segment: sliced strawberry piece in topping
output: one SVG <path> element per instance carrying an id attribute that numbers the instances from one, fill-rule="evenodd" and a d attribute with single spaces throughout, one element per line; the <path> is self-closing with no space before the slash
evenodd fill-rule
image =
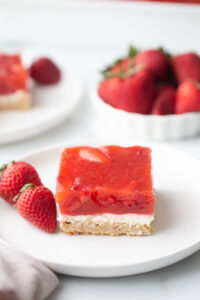
<path id="1" fill-rule="evenodd" d="M 86 160 L 92 162 L 97 162 L 104 163 L 109 161 L 109 156 L 104 149 L 98 148 L 100 149 L 94 148 L 90 148 L 88 147 L 81 149 L 80 150 L 79 154 L 81 159 Z"/>

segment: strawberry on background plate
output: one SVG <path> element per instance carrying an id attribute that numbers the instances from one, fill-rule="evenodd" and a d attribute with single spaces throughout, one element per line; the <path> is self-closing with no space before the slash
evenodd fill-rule
<path id="1" fill-rule="evenodd" d="M 158 49 L 156 50 L 150 50 L 142 51 L 137 54 L 134 59 L 134 66 L 141 65 L 142 65 L 149 71 L 154 75 L 157 80 L 166 80 L 169 74 L 169 64 L 167 56 L 162 50 Z"/>
<path id="2" fill-rule="evenodd" d="M 151 113 L 154 115 L 163 115 L 174 114 L 175 110 L 176 92 L 175 88 L 171 85 L 167 85 L 163 87 L 162 87 L 158 93 L 158 94 L 154 102 Z"/>
<path id="3" fill-rule="evenodd" d="M 34 167 L 29 164 L 25 162 L 20 161 L 16 162 L 13 161 L 9 163 L 4 165 L 0 168 L 0 195 L 3 199 L 11 204 L 15 204 L 15 200 L 14 202 L 13 199 L 20 191 L 23 186 L 27 183 L 32 183 L 38 186 L 43 184 L 42 183 L 37 172 Z"/>
<path id="4" fill-rule="evenodd" d="M 146 114 L 150 113 L 154 99 L 156 95 L 156 86 L 154 78 L 147 70 L 143 70 L 125 79 L 122 86 L 121 95 L 120 100 L 117 106 L 119 108 L 129 112 L 133 112 L 137 113 Z"/>
<path id="5" fill-rule="evenodd" d="M 57 65 L 50 59 L 45 57 L 43 57 L 34 61 L 29 69 L 30 75 L 37 83 L 46 85 L 55 84 L 59 82 L 61 78 L 61 72 Z"/>
<path id="6" fill-rule="evenodd" d="M 26 220 L 37 227 L 47 232 L 52 233 L 56 231 L 57 225 L 57 215 L 55 199 L 52 192 L 47 188 L 43 186 L 36 186 L 32 184 L 26 184 L 21 190 L 19 195 L 16 197 L 17 203 L 17 208 L 20 215 Z"/>
<path id="7" fill-rule="evenodd" d="M 188 53 L 187 53 L 180 55 L 178 55 L 172 58 L 171 63 L 175 78 L 177 83 L 179 84 L 189 79 L 195 80 L 199 82 L 200 82 L 200 58 L 196 53 L 192 52 Z"/>
<path id="8" fill-rule="evenodd" d="M 186 81 L 179 85 L 178 89 L 177 90 L 176 100 L 175 111 L 177 114 L 181 114 L 189 112 L 200 112 L 200 83 L 190 80 L 186 80 Z"/>

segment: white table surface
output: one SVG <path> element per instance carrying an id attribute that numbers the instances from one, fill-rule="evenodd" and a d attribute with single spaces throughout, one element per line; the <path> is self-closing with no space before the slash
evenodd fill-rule
<path id="1" fill-rule="evenodd" d="M 147 13 L 149 5 L 131 4 L 130 9 L 127 4 L 123 7 L 121 16 L 118 9 L 118 14 L 114 14 L 112 26 L 118 26 L 118 31 L 122 27 L 118 22 L 119 16 L 129 20 L 126 30 L 136 23 L 141 21 L 144 26 L 141 30 L 143 36 L 137 32 L 131 39 L 125 37 L 122 30 L 117 39 L 114 33 L 111 41 L 111 27 L 103 38 L 97 23 L 105 16 L 107 23 L 111 13 L 115 13 L 115 8 L 109 4 L 107 14 L 105 12 L 105 4 L 98 6 L 98 14 L 92 20 L 98 30 L 98 35 L 93 35 L 90 22 L 85 18 L 82 24 L 85 30 L 90 33 L 81 38 L 80 27 L 76 26 L 72 16 L 73 10 L 81 8 L 71 2 L 64 15 L 65 1 L 61 1 L 63 13 L 60 15 L 59 26 L 63 26 L 64 22 L 74 22 L 69 34 L 66 24 L 66 32 L 61 32 L 57 35 L 53 32 L 57 45 L 51 42 L 51 30 L 46 34 L 43 27 L 40 35 L 37 27 L 32 27 L 22 32 L 27 16 L 26 11 L 33 17 L 38 12 L 24 2 L 23 9 L 14 5 L 7 5 L 8 2 L 18 2 L 16 1 L 4 1 L 0 0 L 3 4 L 0 10 L 0 22 L 1 28 L 9 24 L 6 32 L 0 29 L 0 47 L 7 45 L 16 48 L 16 43 L 19 50 L 21 45 L 28 49 L 43 53 L 56 51 L 61 48 L 59 52 L 60 59 L 64 59 L 70 67 L 75 67 L 83 78 L 85 89 L 84 95 L 81 103 L 72 117 L 51 131 L 34 138 L 13 144 L 0 145 L 0 163 L 15 159 L 40 148 L 59 143 L 67 143 L 70 139 L 77 140 L 104 138 L 98 131 L 92 109 L 89 102 L 88 89 L 96 68 L 113 57 L 124 51 L 126 45 L 135 39 L 137 44 L 143 46 L 165 44 L 174 51 L 187 48 L 189 44 L 200 49 L 199 36 L 195 32 L 200 24 L 199 8 L 195 11 L 188 7 L 181 8 L 177 17 L 177 6 L 173 13 L 168 6 L 165 10 L 155 9 L 155 16 Z M 153 300 L 168 299 L 195 300 L 200 299 L 200 251 L 181 262 L 157 271 L 129 277 L 110 279 L 100 279 L 78 278 L 59 275 L 60 285 L 57 289 L 49 298 L 51 300 L 55 299 L 62 300 L 86 300 L 102 299 L 106 300 L 115 299 L 132 299 Z M 167 145 L 182 150 L 200 160 L 200 136 L 187 140 L 167 143 Z M 94 16 L 95 5 L 90 9 L 85 6 L 85 10 L 79 10 L 79 22 L 81 17 L 86 16 L 88 12 Z M 150 19 L 153 19 L 151 24 L 155 30 L 157 26 L 154 18 L 159 20 L 161 34 L 157 30 L 148 31 Z M 173 31 L 175 23 L 178 32 L 182 34 L 177 44 L 177 35 L 165 34 Z M 45 5 L 41 9 L 37 20 L 38 24 L 43 21 L 42 9 L 46 11 Z M 9 21 L 11 16 L 17 21 L 13 27 Z M 55 12 L 55 6 L 49 7 L 49 14 Z M 73 44 L 74 34 L 79 35 Z M 65 33 L 69 39 L 62 39 Z M 50 17 L 46 22 L 52 23 Z M 55 23 L 51 29 L 55 31 Z M 170 23 L 167 17 L 168 13 L 170 17 Z M 187 40 L 183 38 L 188 33 Z M 101 42 L 106 39 L 106 45 Z M 43 45 L 48 43 L 48 48 Z M 69 13 L 69 19 L 65 16 Z M 133 144 L 141 142 L 133 141 Z M 86 43 L 87 38 L 91 41 Z M 187 25 L 185 20 L 189 20 Z"/>
<path id="2" fill-rule="evenodd" d="M 200 251 L 185 260 L 174 265 L 166 268 L 145 274 L 122 278 L 108 279 L 100 279 L 78 278 L 59 275 L 60 285 L 56 291 L 48 298 L 51 300 L 55 299 L 62 300 L 84 300 L 105 299 L 103 300 L 117 299 L 121 299 L 125 300 L 131 297 L 150 300 L 171 299 L 183 300 L 188 299 L 199 299 L 200 295 L 200 286 L 199 282 L 200 276 Z M 58 143 L 67 143 L 70 139 L 77 140 L 104 138 L 97 133 L 95 125 L 95 119 L 92 108 L 89 103 L 88 88 L 94 72 L 99 63 L 103 62 L 108 56 L 112 55 L 112 51 L 108 53 L 100 52 L 90 53 L 89 50 L 82 54 L 74 49 L 72 52 L 68 51 L 67 55 L 59 52 L 59 57 L 68 61 L 69 67 L 73 63 L 84 79 L 85 87 L 84 95 L 81 103 L 70 120 L 66 121 L 51 131 L 34 138 L 26 140 L 22 142 L 0 146 L 0 163 L 2 163 L 20 157 L 41 147 Z M 200 159 L 200 136 L 192 139 L 175 142 L 166 144 L 186 152 Z M 133 141 L 133 144 L 141 142 L 139 141 Z M 45 49 L 40 51 L 46 51 Z"/>

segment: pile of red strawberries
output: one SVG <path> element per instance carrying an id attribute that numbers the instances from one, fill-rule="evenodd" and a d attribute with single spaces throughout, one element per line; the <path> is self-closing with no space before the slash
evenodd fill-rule
<path id="1" fill-rule="evenodd" d="M 164 52 L 162 48 L 154 50 L 138 51 L 132 47 L 130 47 L 128 56 L 117 61 L 103 71 L 104 79 L 100 82 L 98 90 L 99 96 L 107 103 L 116 108 L 129 112 L 144 114 L 162 115 L 175 114 L 180 114 L 190 112 L 196 112 L 200 111 L 200 58 L 196 53 L 192 52 L 174 56 L 169 55 L 168 53 Z"/>

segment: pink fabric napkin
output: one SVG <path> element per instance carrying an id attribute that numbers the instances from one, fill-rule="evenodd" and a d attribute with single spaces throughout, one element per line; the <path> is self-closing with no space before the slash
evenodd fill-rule
<path id="1" fill-rule="evenodd" d="M 54 273 L 43 264 L 39 261 L 23 253 L 12 247 L 5 245 L 7 244 L 0 243 L 0 299 L 7 300 L 43 300 L 56 288 L 59 283 L 58 279 Z"/>

